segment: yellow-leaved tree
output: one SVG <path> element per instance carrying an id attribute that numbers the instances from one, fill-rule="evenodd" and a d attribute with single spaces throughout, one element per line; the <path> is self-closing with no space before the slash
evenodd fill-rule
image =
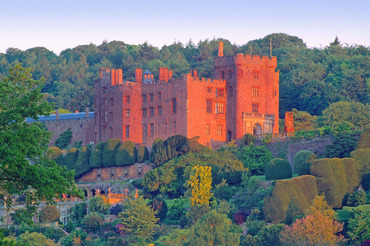
<path id="1" fill-rule="evenodd" d="M 201 166 L 197 165 L 192 168 L 192 174 L 187 182 L 188 187 L 190 192 L 190 199 L 191 205 L 204 205 L 208 206 L 209 205 L 209 201 L 213 194 L 210 192 L 212 187 L 212 184 L 211 167 L 205 166 Z"/>

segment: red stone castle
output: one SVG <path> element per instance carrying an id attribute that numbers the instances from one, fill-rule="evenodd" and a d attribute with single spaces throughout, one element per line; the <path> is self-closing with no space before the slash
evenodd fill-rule
<path id="1" fill-rule="evenodd" d="M 223 43 L 220 41 L 218 56 L 214 61 L 213 79 L 198 78 L 195 70 L 179 79 L 172 78 L 172 71 L 167 68 L 159 68 L 159 77 L 156 81 L 148 70 L 143 73 L 141 69 L 135 69 L 135 82 L 123 81 L 121 69 L 101 69 L 100 79 L 95 82 L 95 114 L 94 118 L 95 132 L 93 137 L 95 143 L 105 141 L 112 138 L 119 138 L 123 142 L 127 140 L 150 147 L 155 139 L 159 137 L 165 139 L 174 135 L 183 135 L 189 138 L 199 136 L 199 142 L 209 146 L 215 147 L 232 139 L 238 139 L 247 133 L 258 135 L 279 132 L 279 71 L 276 71 L 277 63 L 276 57 L 264 57 L 239 54 L 235 56 L 223 56 Z"/>

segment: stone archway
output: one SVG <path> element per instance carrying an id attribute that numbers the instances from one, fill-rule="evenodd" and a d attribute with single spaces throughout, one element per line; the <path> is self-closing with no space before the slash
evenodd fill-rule
<path id="1" fill-rule="evenodd" d="M 256 123 L 253 128 L 253 134 L 259 136 L 257 135 L 262 135 L 262 128 L 260 124 L 258 123 Z"/>
<path id="2" fill-rule="evenodd" d="M 96 190 L 95 189 L 91 189 L 92 196 L 94 197 L 96 194 Z"/>
<path id="3" fill-rule="evenodd" d="M 227 142 L 230 142 L 232 138 L 232 134 L 230 130 L 227 132 Z"/>

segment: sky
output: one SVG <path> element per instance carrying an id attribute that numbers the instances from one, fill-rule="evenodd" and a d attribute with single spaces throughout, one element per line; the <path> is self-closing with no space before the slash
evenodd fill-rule
<path id="1" fill-rule="evenodd" d="M 242 45 L 251 40 L 258 39 L 272 33 L 284 33 L 301 38 L 310 47 L 324 48 L 338 36 L 341 43 L 352 45 L 361 45 L 370 46 L 370 0 L 227 0 L 78 0 L 0 0 L 0 53 L 5 53 L 9 47 L 24 50 L 35 47 L 44 47 L 58 54 L 63 50 L 90 43 L 100 45 L 104 40 L 109 41 L 118 40 L 130 44 L 141 44 L 146 42 L 160 48 L 164 45 L 169 45 L 175 42 L 187 43 L 191 39 L 195 44 L 200 40 L 218 38 L 224 38 L 237 45 Z"/>

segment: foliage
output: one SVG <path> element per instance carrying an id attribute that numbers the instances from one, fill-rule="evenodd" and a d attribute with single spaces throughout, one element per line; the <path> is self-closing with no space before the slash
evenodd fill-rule
<path id="1" fill-rule="evenodd" d="M 257 137 L 252 134 L 250 134 L 248 133 L 244 135 L 241 141 L 240 146 L 241 147 L 245 147 L 250 145 L 253 144 L 256 139 L 256 138 Z"/>
<path id="2" fill-rule="evenodd" d="M 79 177 L 86 173 L 90 171 L 90 167 L 89 163 L 91 151 L 90 146 L 86 147 L 85 145 L 78 153 L 78 156 L 76 162 L 75 168 L 76 172 L 76 177 Z"/>
<path id="3" fill-rule="evenodd" d="M 370 173 L 370 149 L 369 147 L 367 148 L 361 148 L 351 152 L 350 155 L 350 157 L 355 159 L 357 164 L 359 165 L 359 173 L 360 177 L 364 177 L 368 174 Z M 370 184 L 367 186 L 370 187 Z"/>
<path id="4" fill-rule="evenodd" d="M 294 173 L 296 173 L 299 175 L 309 175 L 310 173 L 310 169 L 312 161 L 316 159 L 316 155 L 312 152 L 307 150 L 302 150 L 298 152 L 297 153 L 294 157 L 293 163 Z"/>
<path id="5" fill-rule="evenodd" d="M 85 232 L 81 230 L 73 230 L 68 236 L 63 239 L 62 244 L 64 246 L 70 246 L 83 245 L 85 244 L 87 235 L 86 232 Z"/>
<path id="6" fill-rule="evenodd" d="M 335 139 L 332 144 L 326 146 L 326 157 L 329 158 L 333 158 L 337 157 L 338 158 L 342 158 L 349 157 L 351 152 L 356 149 L 357 143 L 356 135 L 347 133 L 341 133 L 335 137 Z"/>
<path id="7" fill-rule="evenodd" d="M 363 188 L 367 191 L 369 191 L 370 189 L 370 173 L 367 174 L 362 177 L 362 179 L 361 183 Z"/>
<path id="8" fill-rule="evenodd" d="M 362 133 L 359 141 L 358 144 L 357 148 L 359 149 L 364 148 L 370 148 L 370 127 L 366 127 Z"/>
<path id="9" fill-rule="evenodd" d="M 178 220 L 182 217 L 186 215 L 186 209 L 185 205 L 186 203 L 186 199 L 184 199 L 180 198 L 176 199 L 177 198 L 173 199 L 171 204 L 169 204 L 168 208 L 167 219 L 172 220 Z"/>
<path id="10" fill-rule="evenodd" d="M 272 245 L 277 246 L 281 246 L 282 244 L 280 241 L 280 234 L 284 227 L 284 224 L 270 224 L 272 225 L 267 225 L 258 230 L 258 231 L 257 235 L 253 236 L 254 235 L 249 234 L 249 229 L 245 238 L 242 240 L 240 245 L 245 246 L 253 245 L 258 246 L 268 246 Z"/>
<path id="11" fill-rule="evenodd" d="M 357 206 L 366 204 L 367 199 L 366 194 L 364 191 L 358 191 L 358 190 L 350 194 L 346 194 L 343 200 L 343 206 L 346 206 L 357 207 Z"/>
<path id="12" fill-rule="evenodd" d="M 354 217 L 349 219 L 347 228 L 348 230 L 347 232 L 350 239 L 353 244 L 358 245 L 367 240 L 370 240 L 370 211 L 361 211 L 357 210 L 357 211 L 354 212 Z"/>
<path id="13" fill-rule="evenodd" d="M 87 214 L 87 203 L 83 202 L 81 203 L 76 203 L 75 206 L 72 207 L 71 217 L 72 221 L 77 223 L 80 224 L 82 220 Z"/>
<path id="14" fill-rule="evenodd" d="M 240 161 L 243 162 L 245 168 L 248 168 L 252 175 L 259 175 L 264 174 L 266 164 L 271 160 L 273 159 L 273 156 L 271 152 L 264 146 L 256 146 L 252 144 L 245 147 L 241 148 L 237 151 L 237 156 Z"/>
<path id="15" fill-rule="evenodd" d="M 315 127 L 316 116 L 313 116 L 307 112 L 303 111 L 298 111 L 297 109 L 293 108 L 292 110 L 294 122 L 293 121 L 294 127 L 294 131 L 304 131 L 315 130 L 316 126 Z"/>
<path id="16" fill-rule="evenodd" d="M 343 241 L 344 237 L 341 235 L 336 235 L 343 230 L 343 224 L 338 222 L 333 219 L 334 212 L 327 204 L 324 200 L 324 196 L 317 196 L 314 200 L 312 206 L 308 210 L 306 218 L 299 219 L 290 226 L 286 226 L 284 230 L 281 233 L 281 241 L 288 245 L 335 245 Z"/>
<path id="17" fill-rule="evenodd" d="M 51 202 L 61 194 L 63 193 L 76 196 L 81 196 L 80 192 L 76 189 L 73 177 L 75 173 L 66 171 L 64 167 L 57 165 L 54 161 L 42 156 L 46 150 L 50 135 L 46 130 L 40 128 L 41 124 L 36 122 L 30 123 L 26 123 L 25 118 L 30 117 L 37 120 L 37 115 L 45 115 L 51 111 L 51 107 L 45 100 L 44 96 L 41 92 L 43 80 L 33 80 L 29 69 L 22 68 L 20 64 L 9 70 L 9 76 L 0 78 L 0 144 L 0 186 L 1 191 L 0 200 L 5 200 L 8 208 L 12 207 L 12 199 L 10 195 L 25 195 L 26 199 L 27 208 L 33 211 L 40 200 Z"/>
<path id="18" fill-rule="evenodd" d="M 107 214 L 109 210 L 109 206 L 110 207 L 106 200 L 101 196 L 95 196 L 89 200 L 89 204 L 88 204 L 90 213 L 91 212 L 96 212 L 102 214 Z"/>
<path id="19" fill-rule="evenodd" d="M 274 223 L 281 222 L 286 219 L 286 215 L 292 200 L 299 202 L 296 205 L 296 214 L 304 213 L 307 210 L 318 193 L 316 186 L 316 179 L 312 176 L 308 175 L 304 175 L 288 180 L 277 180 L 271 193 L 267 195 L 264 201 L 263 208 L 263 212 L 267 221 L 271 221 Z"/>
<path id="20" fill-rule="evenodd" d="M 137 153 L 137 162 L 142 163 L 148 160 L 149 160 L 149 152 L 147 148 L 145 146 L 141 145 L 142 146 L 139 146 Z"/>
<path id="21" fill-rule="evenodd" d="M 64 163 L 68 170 L 72 170 L 75 169 L 76 162 L 78 155 L 78 150 L 76 148 L 72 148 L 70 149 L 69 149 L 64 158 Z"/>
<path id="22" fill-rule="evenodd" d="M 44 206 L 40 213 L 40 222 L 52 222 L 57 221 L 60 219 L 60 215 L 59 211 L 56 207 L 55 205 L 47 205 L 45 206 Z"/>
<path id="23" fill-rule="evenodd" d="M 360 181 L 358 173 L 358 168 L 356 163 L 354 159 L 349 158 L 339 159 L 338 158 L 330 159 L 325 158 L 323 159 L 315 160 L 311 166 L 311 174 L 316 177 L 317 190 L 320 194 L 324 193 L 327 201 L 332 206 L 339 209 L 342 205 L 342 201 L 346 193 L 352 193 L 355 188 L 359 185 Z"/>
<path id="24" fill-rule="evenodd" d="M 115 157 L 117 149 L 120 145 L 120 140 L 118 139 L 110 139 L 108 140 L 107 140 L 104 146 L 102 155 L 103 165 L 105 167 L 109 167 L 114 166 L 116 165 L 115 161 Z"/>
<path id="25" fill-rule="evenodd" d="M 56 147 L 50 147 L 46 150 L 45 155 L 46 157 L 50 159 L 54 159 L 55 160 L 62 155 L 62 150 L 61 152 L 60 148 Z"/>
<path id="26" fill-rule="evenodd" d="M 221 214 L 213 210 L 203 216 L 191 229 L 189 237 L 189 244 L 192 245 L 239 245 L 240 233 L 236 233 L 231 231 L 231 222 L 225 214 Z"/>
<path id="27" fill-rule="evenodd" d="M 58 244 L 55 244 L 53 240 L 46 238 L 46 236 L 41 233 L 34 232 L 32 233 L 27 232 L 19 236 L 20 240 L 20 243 L 23 245 L 37 246 L 41 245 L 50 246 L 55 246 Z"/>
<path id="28" fill-rule="evenodd" d="M 72 134 L 71 128 L 69 128 L 69 129 L 61 134 L 56 140 L 54 144 L 57 147 L 61 149 L 65 149 L 70 145 L 72 137 L 73 137 Z"/>
<path id="29" fill-rule="evenodd" d="M 117 204 L 113 206 L 112 206 L 109 211 L 110 211 L 110 215 L 111 214 L 118 216 L 120 212 L 122 212 L 123 207 L 121 206 L 123 205 Z"/>
<path id="30" fill-rule="evenodd" d="M 137 154 L 137 150 L 134 143 L 130 140 L 123 142 L 118 148 L 117 148 L 115 156 L 115 162 L 117 166 L 121 166 L 130 165 L 134 164 L 136 162 Z"/>
<path id="31" fill-rule="evenodd" d="M 292 176 L 292 170 L 290 165 L 288 161 L 278 158 L 274 158 L 276 159 L 273 159 L 266 165 L 265 170 L 265 174 L 266 180 L 273 180 L 280 179 L 291 178 Z"/>
<path id="32" fill-rule="evenodd" d="M 102 158 L 103 151 L 105 144 L 106 143 L 101 142 L 96 145 L 95 146 L 91 152 L 89 163 L 90 168 L 98 168 L 103 167 L 103 156 Z"/>
<path id="33" fill-rule="evenodd" d="M 209 205 L 209 201 L 213 194 L 210 192 L 212 188 L 212 184 L 211 167 L 203 166 L 196 166 L 192 168 L 192 174 L 187 182 L 188 187 L 190 192 L 190 201 L 192 205 Z"/>
<path id="34" fill-rule="evenodd" d="M 157 223 L 159 219 L 155 215 L 157 213 L 147 206 L 147 201 L 140 196 L 136 199 L 129 199 L 131 198 L 125 200 L 123 205 L 124 209 L 119 215 L 119 220 L 121 224 L 123 224 L 125 232 L 142 238 L 147 240 L 150 239 L 155 232 L 156 227 L 158 227 Z"/>
<path id="35" fill-rule="evenodd" d="M 89 233 L 94 233 L 99 231 L 101 226 L 101 222 L 104 220 L 104 216 L 103 215 L 96 212 L 91 212 L 93 213 L 90 213 L 83 218 L 83 228 Z"/>
<path id="36" fill-rule="evenodd" d="M 167 215 L 168 209 L 166 201 L 163 199 L 164 198 L 159 196 L 150 201 L 148 205 L 155 211 L 157 211 L 156 217 L 161 221 L 165 220 Z"/>

